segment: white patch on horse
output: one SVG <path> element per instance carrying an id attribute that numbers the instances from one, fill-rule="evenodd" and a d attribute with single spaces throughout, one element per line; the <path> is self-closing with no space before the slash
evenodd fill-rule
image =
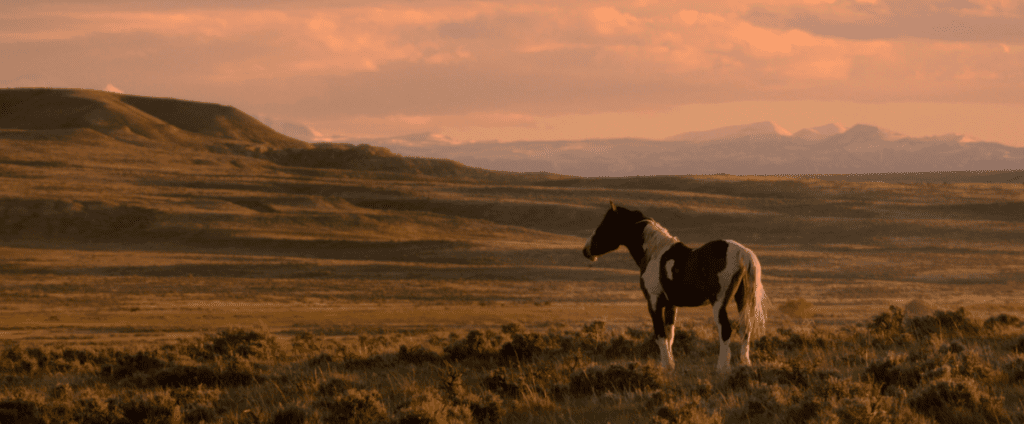
<path id="1" fill-rule="evenodd" d="M 670 235 L 666 229 L 652 220 L 645 220 L 648 224 L 644 229 L 643 237 L 644 261 L 645 268 L 641 276 L 643 284 L 649 295 L 649 307 L 653 310 L 657 306 L 657 301 L 663 293 L 663 290 L 660 279 L 660 271 L 658 266 L 650 266 L 650 264 L 659 264 L 662 256 L 671 246 L 680 240 Z"/>

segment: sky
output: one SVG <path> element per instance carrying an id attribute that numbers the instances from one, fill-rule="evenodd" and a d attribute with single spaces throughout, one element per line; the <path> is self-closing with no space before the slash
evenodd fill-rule
<path id="1" fill-rule="evenodd" d="M 0 0 L 0 87 L 61 87 L 121 90 L 125 93 L 228 104 L 265 119 L 305 125 L 326 136 L 384 137 L 418 133 L 439 133 L 458 141 L 568 139 L 615 137 L 664 138 L 678 133 L 771 120 L 792 132 L 829 123 L 875 125 L 913 136 L 953 133 L 1024 147 L 1024 1 L 993 0 L 611 1 L 544 0 L 540 1 L 224 1 L 190 2 L 135 0 L 31 2 Z"/>

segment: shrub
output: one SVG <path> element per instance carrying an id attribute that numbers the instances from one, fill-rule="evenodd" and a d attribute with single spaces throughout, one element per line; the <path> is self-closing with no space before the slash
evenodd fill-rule
<path id="1" fill-rule="evenodd" d="M 497 422 L 500 417 L 502 400 L 492 393 L 485 393 L 483 397 L 465 390 L 462 380 L 462 373 L 453 367 L 449 367 L 446 371 L 444 377 L 438 385 L 438 389 L 449 406 L 449 410 L 460 410 L 467 407 L 470 414 L 476 422 L 486 423 Z"/>
<path id="2" fill-rule="evenodd" d="M 3 349 L 0 352 L 0 372 L 9 373 L 30 373 L 39 367 L 37 362 L 28 356 L 24 349 L 22 349 L 18 342 L 5 341 Z"/>
<path id="3" fill-rule="evenodd" d="M 905 325 L 908 332 L 919 339 L 926 338 L 933 334 L 949 337 L 972 336 L 976 336 L 979 332 L 981 328 L 976 322 L 968 317 L 964 308 L 960 308 L 956 311 L 935 311 L 933 315 L 929 316 L 916 317 L 908 319 Z"/>
<path id="4" fill-rule="evenodd" d="M 526 360 L 544 352 L 552 352 L 561 350 L 561 345 L 554 336 L 534 333 L 514 333 L 510 341 L 501 346 L 500 353 L 501 357 L 510 360 L 516 359 L 521 360 Z"/>
<path id="5" fill-rule="evenodd" d="M 506 397 L 518 397 L 522 390 L 521 383 L 516 381 L 520 379 L 515 379 L 507 368 L 500 368 L 491 371 L 487 377 L 482 382 L 483 386 L 487 389 L 493 392 Z"/>
<path id="6" fill-rule="evenodd" d="M 265 358 L 280 350 L 275 338 L 266 331 L 258 331 L 239 328 L 230 328 L 221 330 L 209 340 L 208 349 L 211 353 L 221 356 L 239 356 L 245 358 L 252 357 Z"/>
<path id="7" fill-rule="evenodd" d="M 252 364 L 246 361 L 235 360 L 219 366 L 209 364 L 199 365 L 177 365 L 161 369 L 151 374 L 139 384 L 143 386 L 156 385 L 167 387 L 196 387 L 201 385 L 212 386 L 242 386 L 261 382 L 265 379 Z"/>
<path id="8" fill-rule="evenodd" d="M 656 423 L 667 424 L 681 424 L 697 422 L 704 412 L 704 410 L 698 402 L 693 399 L 673 399 L 656 408 L 655 416 L 652 421 Z M 720 420 L 713 420 L 708 417 L 703 417 L 705 421 L 722 421 Z"/>
<path id="9" fill-rule="evenodd" d="M 117 356 L 115 365 L 111 367 L 110 375 L 115 379 L 122 379 L 133 375 L 137 373 L 145 373 L 165 366 L 166 362 L 158 357 L 158 352 L 152 351 L 142 351 L 131 354 L 122 354 Z"/>
<path id="10" fill-rule="evenodd" d="M 1002 399 L 994 397 L 980 391 L 974 381 L 967 379 L 960 378 L 956 379 L 946 379 L 935 381 L 912 392 L 908 398 L 908 404 L 917 411 L 940 422 L 973 423 L 990 423 L 1009 422 L 1010 418 L 1002 404 Z"/>
<path id="11" fill-rule="evenodd" d="M 482 332 L 478 330 L 472 330 L 462 339 L 453 336 L 450 343 L 444 347 L 444 352 L 446 356 L 454 360 L 462 360 L 475 357 L 491 357 L 497 355 L 504 341 L 502 335 L 490 331 Z"/>
<path id="12" fill-rule="evenodd" d="M 526 330 L 521 324 L 517 323 L 509 323 L 501 326 L 501 331 L 503 334 L 510 335 L 522 333 Z"/>
<path id="13" fill-rule="evenodd" d="M 40 406 L 37 402 L 26 399 L 8 399 L 6 400 L 0 400 L 0 423 L 42 423 L 46 422 L 43 418 Z"/>
<path id="14" fill-rule="evenodd" d="M 988 330 L 994 330 L 1009 327 L 1021 327 L 1021 319 L 1015 316 L 1006 314 L 999 314 L 1001 315 L 990 317 L 984 322 L 983 327 Z"/>
<path id="15" fill-rule="evenodd" d="M 397 359 L 404 362 L 419 364 L 429 362 L 437 362 L 442 359 L 441 355 L 429 349 L 419 345 L 414 346 L 410 348 L 405 345 L 401 345 L 397 354 Z"/>
<path id="16" fill-rule="evenodd" d="M 994 371 L 990 365 L 980 359 L 976 353 L 957 342 L 952 342 L 942 346 L 938 351 L 933 351 L 926 348 L 909 355 L 898 355 L 890 354 L 885 360 L 874 362 L 868 366 L 867 372 L 877 382 L 884 386 L 891 385 L 907 388 L 915 388 L 923 382 L 954 377 L 975 378 L 987 378 L 993 375 Z"/>
<path id="17" fill-rule="evenodd" d="M 1007 378 L 1010 383 L 1018 383 L 1024 380 L 1024 358 L 1018 357 L 1004 365 L 1003 370 Z"/>
<path id="18" fill-rule="evenodd" d="M 804 388 L 821 385 L 830 378 L 838 378 L 837 372 L 831 370 L 813 369 L 808 369 L 796 364 L 764 364 L 753 366 L 744 366 L 734 369 L 727 379 L 727 384 L 734 389 L 748 389 L 762 383 L 770 385 L 786 385 Z"/>
<path id="19" fill-rule="evenodd" d="M 609 391 L 622 391 L 641 390 L 661 388 L 665 383 L 665 377 L 659 368 L 649 364 L 630 363 L 628 366 L 612 365 L 605 367 L 598 366 L 573 373 L 570 377 L 570 390 L 578 395 L 599 394 Z"/>
<path id="20" fill-rule="evenodd" d="M 388 413 L 379 393 L 375 390 L 363 390 L 351 388 L 340 394 L 322 398 L 319 405 L 326 410 L 326 418 L 332 422 L 342 422 L 356 424 L 385 422 L 388 418 Z"/>
<path id="21" fill-rule="evenodd" d="M 297 405 L 291 405 L 275 411 L 271 419 L 271 424 L 306 424 L 309 420 L 309 415 L 305 409 Z"/>
<path id="22" fill-rule="evenodd" d="M 917 386 L 921 379 L 921 374 L 918 368 L 909 360 L 906 355 L 898 355 L 890 352 L 887 358 L 883 360 L 871 363 L 867 368 L 866 373 L 872 377 L 874 381 L 882 385 L 883 389 L 887 386 L 891 385 L 908 388 Z"/>
<path id="23" fill-rule="evenodd" d="M 121 410 L 126 423 L 167 424 L 177 423 L 181 421 L 181 412 L 176 400 L 165 391 L 135 393 L 125 400 L 118 400 L 116 407 Z"/>
<path id="24" fill-rule="evenodd" d="M 292 349 L 294 352 L 302 354 L 322 351 L 326 341 L 323 336 L 314 334 L 308 331 L 302 331 L 292 337 L 291 341 Z"/>
<path id="25" fill-rule="evenodd" d="M 868 326 L 870 330 L 881 335 L 894 335 L 903 331 L 904 312 L 900 308 L 891 305 L 888 311 L 874 317 L 872 321 Z"/>
<path id="26" fill-rule="evenodd" d="M 459 424 L 472 422 L 472 413 L 467 405 L 453 405 L 445 401 L 435 390 L 427 390 L 416 395 L 412 401 L 401 409 L 402 415 L 398 422 L 402 424 Z"/>
<path id="27" fill-rule="evenodd" d="M 733 411 L 735 418 L 727 421 L 748 422 L 763 422 L 770 421 L 774 418 L 780 418 L 784 411 L 787 401 L 781 387 L 762 384 L 757 384 L 748 391 L 747 399 L 738 410 Z"/>
<path id="28" fill-rule="evenodd" d="M 120 410 L 113 406 L 117 403 L 113 399 L 109 399 L 91 391 L 78 397 L 74 402 L 72 406 L 72 421 L 84 424 L 107 424 L 123 420 L 124 418 Z"/>

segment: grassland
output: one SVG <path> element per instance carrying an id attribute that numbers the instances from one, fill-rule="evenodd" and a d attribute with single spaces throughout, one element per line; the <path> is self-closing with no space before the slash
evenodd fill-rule
<path id="1" fill-rule="evenodd" d="M 6 128 L 0 136 L 0 422 L 18 417 L 53 422 L 333 422 L 337 421 L 468 422 L 1020 422 L 1024 417 L 1020 317 L 1023 313 L 1024 185 L 900 175 L 888 182 L 794 177 L 681 176 L 594 179 L 494 173 L 442 161 L 401 158 L 371 147 L 279 148 L 233 141 L 223 148 L 212 130 L 192 144 L 173 142 L 177 129 L 143 141 L 115 126 L 99 128 Z M 643 210 L 691 247 L 720 237 L 738 240 L 759 254 L 771 307 L 768 332 L 753 348 L 754 366 L 718 376 L 712 372 L 716 349 L 708 307 L 680 309 L 675 372 L 658 371 L 635 264 L 621 251 L 591 264 L 579 252 L 610 201 Z M 129 133 L 160 133 L 132 120 Z"/>

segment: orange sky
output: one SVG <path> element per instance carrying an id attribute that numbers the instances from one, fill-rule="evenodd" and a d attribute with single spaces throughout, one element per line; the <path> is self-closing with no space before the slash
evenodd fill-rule
<path id="1" fill-rule="evenodd" d="M 503 140 L 635 136 L 659 138 L 686 131 L 771 120 L 791 131 L 832 122 L 873 124 L 914 136 L 960 132 L 982 139 L 1024 147 L 1024 2 L 998 0 L 746 1 L 653 1 L 587 2 L 554 0 L 505 2 L 439 1 L 226 1 L 195 4 L 148 0 L 48 2 L 44 5 L 0 0 L 0 87 L 47 86 L 103 89 L 109 84 L 131 94 L 173 97 L 234 105 L 251 114 L 308 125 L 327 135 L 386 136 L 425 132 L 443 133 L 458 140 L 489 139 Z"/>

